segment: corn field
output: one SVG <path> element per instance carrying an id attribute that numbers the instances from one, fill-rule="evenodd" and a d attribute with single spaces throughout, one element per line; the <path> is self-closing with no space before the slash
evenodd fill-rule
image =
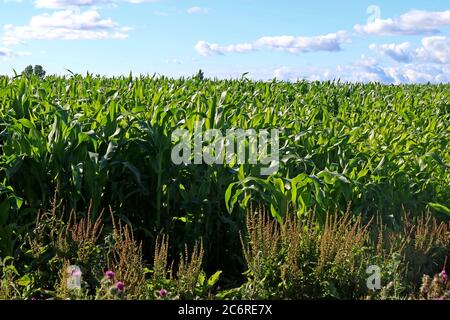
<path id="1" fill-rule="evenodd" d="M 185 242 L 192 243 L 201 237 L 204 241 L 205 259 L 210 270 L 220 268 L 235 274 L 242 272 L 243 258 L 236 248 L 240 247 L 239 231 L 245 227 L 245 209 L 252 203 L 264 205 L 278 222 L 292 214 L 302 217 L 313 214 L 324 224 L 328 212 L 346 213 L 347 208 L 363 222 L 379 215 L 393 229 L 400 226 L 404 210 L 417 217 L 427 210 L 441 220 L 450 214 L 450 85 L 413 85 L 389 86 L 375 83 L 355 84 L 336 82 L 259 82 L 247 80 L 204 80 L 196 77 L 177 79 L 151 76 L 107 78 L 88 74 L 67 77 L 47 76 L 44 81 L 31 77 L 0 77 L 0 256 L 14 255 L 18 242 L 34 221 L 38 211 L 49 209 L 55 197 L 68 212 L 91 213 L 93 221 L 105 210 L 111 208 L 117 218 L 133 226 L 137 237 L 147 243 L 154 243 L 161 231 L 170 234 L 176 248 L 182 251 Z M 195 122 L 201 122 L 204 129 L 280 129 L 280 164 L 278 173 L 261 177 L 258 164 L 176 165 L 171 160 L 172 132 L 178 128 L 193 131 Z M 107 213 L 104 222 L 110 223 Z"/>

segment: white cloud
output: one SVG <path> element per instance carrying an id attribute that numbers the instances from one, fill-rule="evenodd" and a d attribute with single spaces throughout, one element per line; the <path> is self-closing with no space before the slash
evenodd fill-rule
<path id="1" fill-rule="evenodd" d="M 445 64 L 450 64 L 450 38 L 443 36 L 434 36 L 432 37 L 427 37 L 422 40 L 422 46 L 416 50 L 416 54 L 417 58 L 423 60 L 436 63 Z"/>
<path id="2" fill-rule="evenodd" d="M 358 32 L 363 34 L 380 35 L 414 35 L 435 34 L 440 32 L 440 28 L 450 26 L 450 10 L 444 11 L 437 11 L 435 12 L 419 10 L 413 10 L 404 14 L 397 18 L 381 19 L 376 19 L 364 25 L 355 24 L 354 29 Z"/>
<path id="3" fill-rule="evenodd" d="M 399 44 L 385 44 L 379 45 L 373 44 L 369 46 L 370 49 L 375 51 L 382 55 L 386 55 L 398 62 L 412 62 L 427 63 L 446 64 L 450 64 L 450 39 L 446 36 L 432 36 L 423 38 L 421 44 L 423 45 L 415 50 L 411 49 L 411 44 L 407 42 Z"/>
<path id="4" fill-rule="evenodd" d="M 244 53 L 262 49 L 270 49 L 280 51 L 286 51 L 295 54 L 307 52 L 326 51 L 341 51 L 341 43 L 348 41 L 347 32 L 341 31 L 337 33 L 332 33 L 325 35 L 309 37 L 280 36 L 268 37 L 262 37 L 251 43 L 246 43 L 234 44 L 226 46 L 222 46 L 218 44 L 211 44 L 205 41 L 199 41 L 195 47 L 198 53 L 204 56 L 219 55 L 232 52 Z"/>
<path id="5" fill-rule="evenodd" d="M 403 66 L 393 67 L 387 68 L 387 70 L 395 80 L 396 83 L 425 83 L 429 82 L 434 83 L 446 83 L 450 82 L 450 67 L 447 65 L 445 66 L 433 64 L 408 64 Z"/>
<path id="6" fill-rule="evenodd" d="M 102 19 L 96 10 L 91 10 L 83 12 L 77 13 L 71 10 L 66 10 L 62 11 L 57 11 L 51 14 L 43 14 L 32 17 L 28 25 L 19 26 L 9 25 L 4 25 L 4 35 L 1 40 L 7 45 L 22 43 L 27 40 L 38 39 L 44 40 L 45 39 L 77 40 L 82 39 L 122 39 L 127 38 L 128 32 L 132 29 L 125 27 L 121 27 L 110 19 Z"/>
<path id="7" fill-rule="evenodd" d="M 205 41 L 200 41 L 196 44 L 195 48 L 197 52 L 204 56 L 218 55 L 222 55 L 228 52 L 236 52 L 243 53 L 252 51 L 256 49 L 254 44 L 249 43 L 245 43 L 241 44 L 225 46 L 221 46 L 217 44 L 210 44 Z"/>
<path id="8" fill-rule="evenodd" d="M 0 48 L 0 57 L 9 57 L 13 55 L 12 51 L 8 48 Z"/>
<path id="9" fill-rule="evenodd" d="M 14 52 L 9 48 L 0 48 L 0 57 L 2 57 L 4 59 L 8 59 L 13 57 L 24 56 L 30 56 L 31 54 L 31 52 Z"/>
<path id="10" fill-rule="evenodd" d="M 372 50 L 380 54 L 386 55 L 399 62 L 409 62 L 412 60 L 413 56 L 410 49 L 411 47 L 411 43 L 406 42 L 399 44 L 383 44 L 379 45 L 375 44 L 372 44 L 368 47 Z"/>
<path id="11" fill-rule="evenodd" d="M 118 2 L 125 2 L 135 4 L 147 3 L 156 2 L 160 0 L 35 0 L 34 4 L 37 8 L 60 9 L 78 7 L 97 6 L 117 3 Z M 5 0 L 8 1 L 18 1 L 16 0 Z"/>
<path id="12" fill-rule="evenodd" d="M 260 38 L 255 44 L 258 47 L 265 47 L 277 50 L 287 51 L 291 53 L 296 53 L 316 51 L 340 51 L 341 49 L 340 45 L 347 39 L 346 32 L 340 32 L 338 33 L 333 33 L 321 36 L 309 37 L 295 37 L 289 36 L 267 37 Z"/>
<path id="13" fill-rule="evenodd" d="M 190 14 L 205 14 L 209 13 L 209 10 L 210 9 L 201 7 L 195 6 L 187 9 L 186 12 Z"/>
<path id="14" fill-rule="evenodd" d="M 341 79 L 342 81 L 355 82 L 374 82 L 391 83 L 396 82 L 377 61 L 373 59 L 367 59 L 363 58 L 350 65 L 338 66 L 335 69 L 327 70 L 321 74 L 320 80 L 326 80 Z"/>
<path id="15" fill-rule="evenodd" d="M 34 4 L 38 8 L 43 8 L 58 9 L 71 7 L 94 6 L 106 4 L 113 2 L 110 0 L 36 0 Z"/>
<path id="16" fill-rule="evenodd" d="M 319 80 L 321 81 L 338 79 L 349 82 L 378 82 L 390 84 L 413 83 L 446 83 L 450 82 L 450 65 L 441 65 L 426 63 L 405 64 L 394 66 L 384 66 L 379 64 L 376 60 L 363 57 L 363 58 L 350 65 L 338 66 L 334 68 L 293 68 L 285 66 L 280 67 L 273 70 L 273 76 L 279 80 L 292 81 L 299 79 L 305 79 L 311 81 Z"/>
<path id="17" fill-rule="evenodd" d="M 273 71 L 273 75 L 276 79 L 283 80 L 291 80 L 293 77 L 293 72 L 292 68 L 286 67 L 287 66 L 283 66 L 278 68 Z"/>
<path id="18" fill-rule="evenodd" d="M 379 62 L 375 59 L 366 57 L 365 55 L 362 55 L 360 59 L 355 61 L 355 63 L 353 63 L 357 66 L 366 67 L 376 66 L 378 63 Z"/>

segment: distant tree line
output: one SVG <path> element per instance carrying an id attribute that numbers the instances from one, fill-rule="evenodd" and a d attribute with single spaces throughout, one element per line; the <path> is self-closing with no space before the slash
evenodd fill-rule
<path id="1" fill-rule="evenodd" d="M 46 72 L 41 65 L 36 65 L 35 64 L 34 69 L 32 65 L 29 65 L 23 70 L 22 74 L 28 77 L 35 76 L 40 79 L 42 79 L 45 77 L 46 73 Z"/>

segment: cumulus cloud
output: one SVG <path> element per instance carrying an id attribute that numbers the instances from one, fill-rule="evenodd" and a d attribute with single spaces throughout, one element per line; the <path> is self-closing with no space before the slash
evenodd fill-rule
<path id="1" fill-rule="evenodd" d="M 204 56 L 219 55 L 223 55 L 228 52 L 237 52 L 242 53 L 249 52 L 255 50 L 254 44 L 250 43 L 246 43 L 234 45 L 225 46 L 221 46 L 217 44 L 211 44 L 205 41 L 199 41 L 195 47 L 198 53 Z"/>
<path id="2" fill-rule="evenodd" d="M 119 2 L 126 2 L 136 4 L 154 2 L 160 1 L 158 0 L 36 0 L 34 3 L 37 8 L 60 9 L 76 7 L 98 6 L 102 5 L 111 4 Z"/>
<path id="3" fill-rule="evenodd" d="M 373 44 L 369 46 L 370 49 L 375 51 L 382 55 L 386 55 L 398 62 L 406 63 L 409 62 L 432 63 L 441 64 L 450 64 L 450 39 L 446 36 L 432 36 L 430 37 L 426 37 L 422 39 L 420 47 L 414 50 L 411 48 L 411 44 L 407 42 L 399 44 L 383 44 L 379 45 Z"/>
<path id="4" fill-rule="evenodd" d="M 295 53 L 315 51 L 340 51 L 341 49 L 340 44 L 347 38 L 345 32 L 340 32 L 338 33 L 333 33 L 321 36 L 311 37 L 295 37 L 289 36 L 267 37 L 261 38 L 255 42 L 256 47 L 268 48 L 278 50 L 285 50 L 291 53 Z"/>
<path id="5" fill-rule="evenodd" d="M 294 73 L 293 69 L 286 66 L 281 66 L 283 67 L 276 68 L 273 72 L 273 77 L 280 80 L 292 80 L 294 77 Z"/>
<path id="6" fill-rule="evenodd" d="M 201 7 L 195 6 L 187 9 L 186 12 L 190 14 L 206 14 L 210 11 L 208 10 L 210 9 Z"/>
<path id="7" fill-rule="evenodd" d="M 355 24 L 354 29 L 358 32 L 363 34 L 378 35 L 390 35 L 394 36 L 401 35 L 427 35 L 439 33 L 441 28 L 450 26 L 450 10 L 444 11 L 437 11 L 435 12 L 419 10 L 413 10 L 404 14 L 397 18 L 381 19 L 376 19 L 364 25 Z"/>
<path id="8" fill-rule="evenodd" d="M 443 36 L 434 36 L 432 37 L 427 37 L 422 40 L 422 46 L 416 50 L 416 55 L 418 59 L 441 64 L 450 64 L 450 38 Z"/>
<path id="9" fill-rule="evenodd" d="M 274 70 L 273 75 L 277 80 L 292 81 L 296 81 L 299 79 L 303 79 L 311 81 L 318 81 L 335 80 L 340 79 L 341 81 L 354 82 L 361 82 L 365 83 L 370 82 L 376 82 L 391 83 L 395 80 L 388 75 L 387 75 L 382 68 L 377 65 L 368 67 L 352 65 L 347 65 L 343 66 L 338 66 L 334 68 L 316 68 L 312 69 L 302 68 L 291 68 L 284 66 Z"/>
<path id="10" fill-rule="evenodd" d="M 376 60 L 372 59 L 361 59 L 350 65 L 338 66 L 334 69 L 328 70 L 321 75 L 321 80 L 327 80 L 340 79 L 344 81 L 353 82 L 371 82 L 394 83 L 395 79 L 390 76 L 382 66 Z"/>
<path id="11" fill-rule="evenodd" d="M 351 64 L 329 68 L 293 68 L 286 66 L 279 67 L 273 70 L 273 76 L 279 80 L 292 81 L 299 79 L 305 79 L 311 81 L 319 80 L 321 81 L 338 79 L 349 82 L 379 82 L 389 84 L 414 83 L 443 83 L 450 82 L 450 65 L 439 65 L 431 63 L 416 63 L 402 64 L 394 66 L 384 66 L 374 59 L 363 57 Z"/>
<path id="12" fill-rule="evenodd" d="M 205 41 L 199 41 L 195 47 L 198 53 L 204 56 L 219 55 L 233 52 L 244 53 L 264 49 L 270 49 L 280 51 L 284 51 L 295 54 L 307 52 L 326 51 L 341 51 L 341 43 L 348 41 L 347 32 L 341 31 L 337 33 L 331 33 L 326 35 L 307 37 L 281 36 L 263 37 L 249 43 L 234 44 L 226 46 L 222 46 L 218 44 L 211 44 Z"/>
<path id="13" fill-rule="evenodd" d="M 12 55 L 12 51 L 8 48 L 0 48 L 0 57 L 10 57 Z"/>
<path id="14" fill-rule="evenodd" d="M 386 55 L 395 60 L 399 62 L 409 62 L 412 60 L 413 56 L 410 49 L 412 43 L 406 42 L 399 44 L 383 44 L 379 45 L 375 44 L 371 44 L 369 47 L 370 49 L 379 53 L 379 54 Z"/>
<path id="15" fill-rule="evenodd" d="M 378 62 L 376 59 L 367 57 L 364 55 L 362 55 L 360 59 L 356 60 L 354 63 L 354 65 L 364 67 L 369 67 L 374 66 L 378 64 Z"/>
<path id="16" fill-rule="evenodd" d="M 408 64 L 395 67 L 390 67 L 386 69 L 395 80 L 395 83 L 425 83 L 429 82 L 434 83 L 446 83 L 450 82 L 450 66 L 444 66 L 433 64 Z"/>
<path id="17" fill-rule="evenodd" d="M 21 56 L 27 56 L 31 55 L 31 52 L 27 52 L 23 51 L 19 52 L 14 52 L 9 48 L 0 48 L 0 57 L 2 57 L 4 59 Z"/>
<path id="18" fill-rule="evenodd" d="M 37 8 L 43 8 L 58 9 L 71 7 L 94 6 L 106 4 L 113 2 L 110 0 L 36 0 L 34 3 Z"/>
<path id="19" fill-rule="evenodd" d="M 118 25 L 110 19 L 102 19 L 97 11 L 93 10 L 77 13 L 71 10 L 65 10 L 61 11 L 57 11 L 51 14 L 46 13 L 32 17 L 30 21 L 27 25 L 20 26 L 8 25 L 4 25 L 4 35 L 1 40 L 7 45 L 22 43 L 27 40 L 39 39 L 42 40 L 52 40 L 56 39 L 67 40 L 92 39 L 122 39 L 127 38 L 128 33 L 131 29 L 127 27 L 122 27 Z"/>

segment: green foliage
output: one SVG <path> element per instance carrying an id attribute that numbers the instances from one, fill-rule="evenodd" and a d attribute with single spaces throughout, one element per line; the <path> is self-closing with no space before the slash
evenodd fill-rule
<path id="1" fill-rule="evenodd" d="M 196 77 L 199 81 L 203 81 L 204 79 L 204 72 L 200 69 L 197 74 Z"/>
<path id="2" fill-rule="evenodd" d="M 37 79 L 42 80 L 43 80 L 46 74 L 46 72 L 41 65 L 36 65 L 35 64 L 34 69 L 32 65 L 28 65 L 23 71 L 22 74 L 29 78 L 30 78 L 34 75 Z"/>
<path id="3" fill-rule="evenodd" d="M 352 219 L 348 212 L 342 216 L 334 214 L 327 215 L 326 220 L 323 226 L 314 218 L 303 219 L 293 216 L 284 218 L 280 227 L 275 221 L 270 219 L 267 212 L 260 208 L 255 211 L 249 210 L 247 220 L 247 234 L 242 241 L 244 253 L 248 268 L 248 281 L 234 294 L 246 299 L 403 299 L 413 294 L 423 274 L 434 274 L 441 270 L 449 250 L 450 241 L 448 224 L 439 222 L 428 214 L 410 221 L 404 221 L 405 225 L 403 230 L 397 231 L 386 229 L 384 225 L 378 235 L 372 235 L 371 230 L 377 226 L 370 224 L 362 224 L 361 218 Z M 367 285 L 369 267 L 378 267 L 381 289 L 370 291 Z M 226 297 L 231 292 L 223 292 L 221 296 Z"/>
<path id="4" fill-rule="evenodd" d="M 35 65 L 34 70 L 34 75 L 39 79 L 43 79 L 45 77 L 46 73 L 46 72 L 41 65 Z"/>
<path id="5" fill-rule="evenodd" d="M 22 74 L 28 77 L 31 77 L 33 75 L 34 71 L 33 67 L 32 65 L 28 65 L 23 71 Z"/>
<path id="6" fill-rule="evenodd" d="M 131 227 L 115 221 L 113 216 L 113 229 L 107 232 L 103 231 L 102 216 L 93 222 L 88 218 L 77 218 L 72 214 L 68 220 L 64 219 L 60 209 L 53 201 L 55 206 L 52 211 L 39 215 L 33 231 L 25 235 L 25 239 L 15 257 L 7 257 L 0 261 L 0 299 L 69 299 L 73 300 L 86 299 L 116 300 L 121 299 L 133 300 L 148 299 L 186 299 L 211 298 L 222 272 L 218 271 L 208 278 L 203 268 L 203 245 L 195 243 L 191 254 L 186 245 L 185 250 L 175 264 L 168 265 L 168 238 L 164 237 L 155 244 L 155 258 L 152 266 L 144 263 L 141 245 L 135 240 Z M 80 268 L 81 288 L 72 288 L 68 286 L 68 280 L 72 275 L 67 271 L 72 264 Z"/>
<path id="7" fill-rule="evenodd" d="M 220 278 L 222 271 L 217 271 L 208 278 L 202 268 L 203 262 L 203 243 L 195 242 L 194 246 L 190 254 L 186 245 L 177 262 L 177 268 L 176 273 L 174 267 L 174 261 L 169 265 L 168 256 L 169 240 L 167 236 L 163 235 L 157 239 L 155 249 L 153 273 L 152 277 L 148 282 L 148 287 L 150 292 L 154 292 L 154 296 L 158 299 L 185 299 L 212 298 L 212 293 Z M 162 296 L 161 290 L 167 293 Z"/>
<path id="8" fill-rule="evenodd" d="M 366 281 L 367 276 L 366 271 L 367 267 L 371 265 L 370 244 L 368 226 L 363 226 L 360 219 L 353 222 L 348 212 L 345 216 L 328 215 L 322 230 L 320 229 L 316 219 L 300 220 L 294 217 L 286 217 L 279 228 L 275 221 L 271 221 L 267 213 L 260 209 L 255 213 L 249 210 L 247 220 L 247 241 L 243 240 L 243 248 L 249 271 L 249 282 L 242 287 L 243 298 L 260 299 L 313 299 L 322 298 L 353 299 L 362 297 L 367 292 Z"/>
<path id="9" fill-rule="evenodd" d="M 20 285 L 20 279 L 15 282 L 19 274 L 17 270 L 13 264 L 14 258 L 9 256 L 8 256 L 0 260 L 0 300 L 8 300 L 16 299 L 20 296 L 20 292 L 18 289 L 18 285 Z"/>
<path id="10" fill-rule="evenodd" d="M 328 212 L 345 213 L 350 202 L 352 213 L 366 223 L 377 214 L 393 229 L 402 226 L 402 205 L 414 218 L 429 209 L 439 219 L 448 219 L 450 174 L 449 85 L 418 85 L 386 86 L 378 83 L 354 84 L 335 82 L 302 82 L 292 83 L 239 80 L 209 80 L 200 72 L 190 79 L 170 79 L 165 77 L 129 76 L 109 78 L 91 75 L 45 76 L 41 67 L 27 68 L 26 77 L 0 77 L 0 256 L 16 256 L 24 235 L 31 232 L 38 210 L 49 211 L 54 193 L 66 209 L 65 223 L 71 211 L 84 214 L 89 211 L 93 222 L 99 217 L 103 209 L 111 207 L 117 217 L 135 227 L 136 238 L 143 240 L 144 255 L 149 255 L 145 248 L 151 248 L 162 230 L 172 237 L 172 253 L 181 252 L 185 243 L 192 245 L 196 239 L 203 238 L 207 272 L 220 270 L 238 280 L 244 268 L 238 234 L 244 227 L 246 206 L 252 202 L 263 204 L 280 223 L 293 210 L 305 219 L 314 207 L 318 224 L 323 228 Z M 278 172 L 270 176 L 260 176 L 261 164 L 190 165 L 176 165 L 171 161 L 172 131 L 183 128 L 193 134 L 195 121 L 202 121 L 202 129 L 280 129 L 280 166 Z M 49 263 L 48 242 L 43 241 L 41 263 Z M 90 276 L 93 287 L 100 282 L 98 272 Z M 31 283 L 47 280 L 51 273 L 42 278 L 30 278 Z M 90 249 L 94 258 L 98 248 L 94 244 Z"/>

